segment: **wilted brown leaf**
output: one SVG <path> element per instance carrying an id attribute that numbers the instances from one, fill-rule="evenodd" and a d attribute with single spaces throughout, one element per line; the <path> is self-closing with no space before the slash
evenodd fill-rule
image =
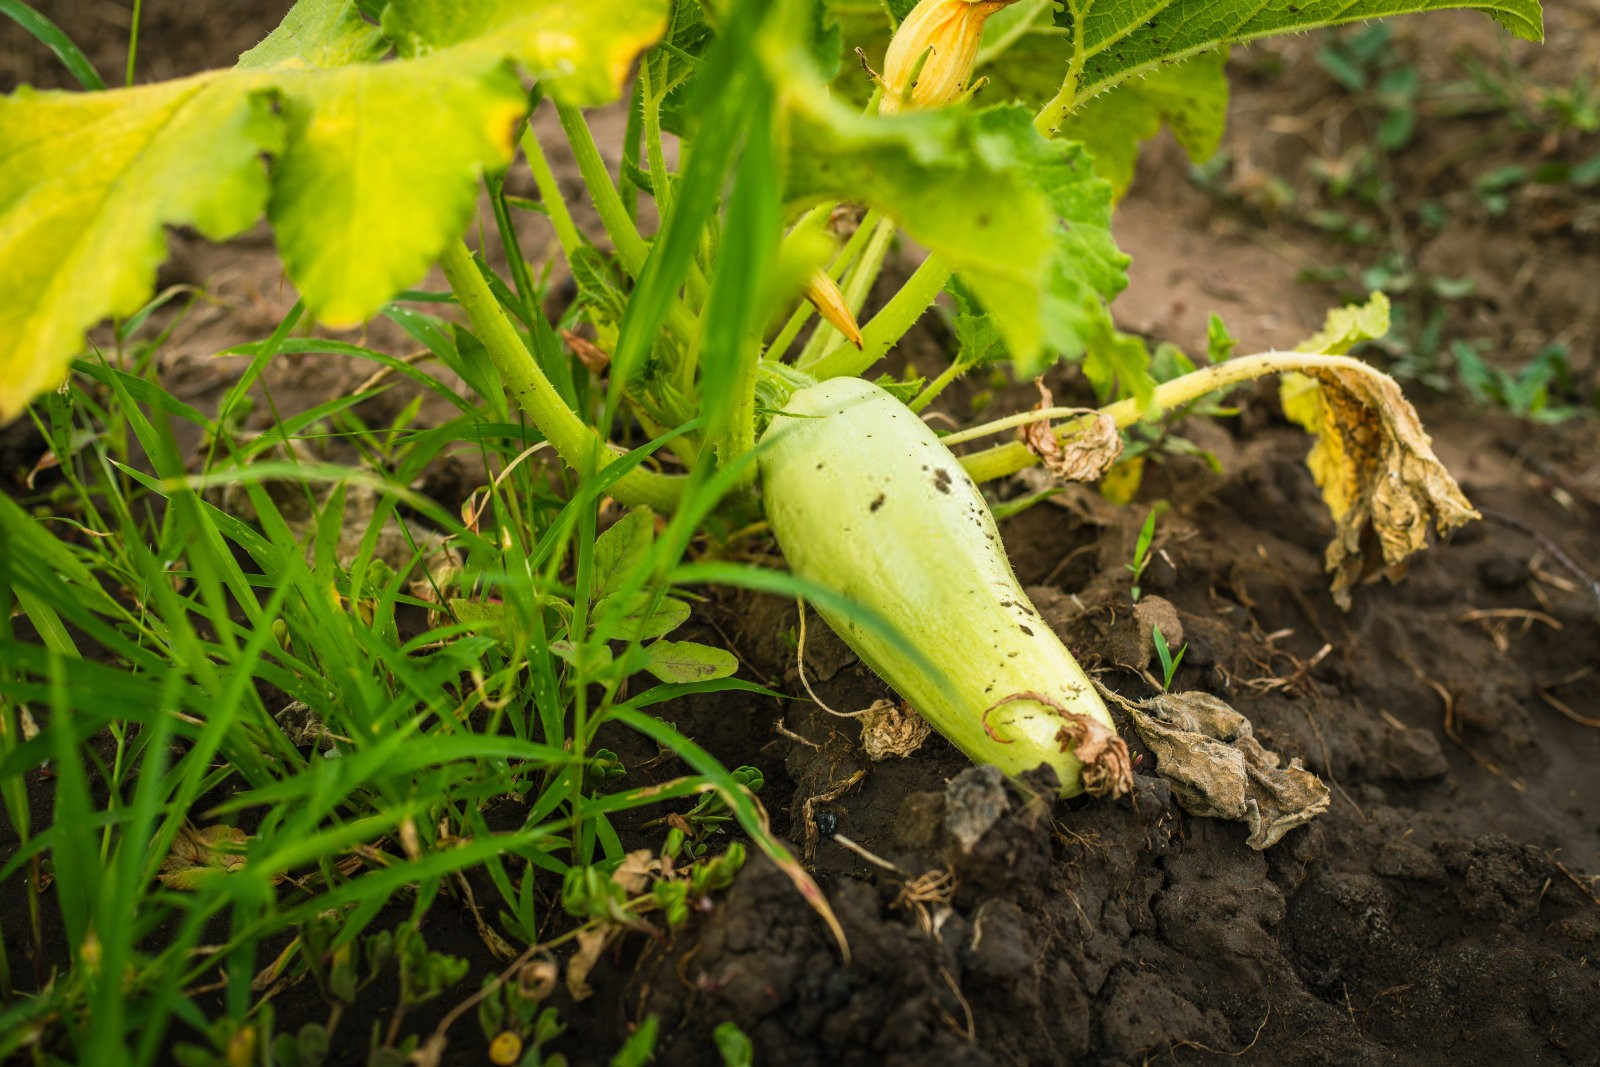
<path id="1" fill-rule="evenodd" d="M 238 828 L 220 824 L 201 828 L 185 824 L 178 832 L 167 857 L 163 862 L 157 878 L 170 889 L 191 890 L 198 888 L 203 878 L 212 872 L 230 872 L 240 869 L 245 863 L 244 848 L 249 836 Z"/>
<path id="2" fill-rule="evenodd" d="M 563 340 L 571 351 L 592 374 L 601 375 L 610 363 L 610 354 L 596 344 L 564 327 L 560 332 Z"/>
<path id="3" fill-rule="evenodd" d="M 598 927 L 579 930 L 576 935 L 578 947 L 567 963 L 565 982 L 569 993 L 575 1001 L 584 1000 L 594 992 L 587 982 L 587 976 L 597 963 L 602 952 L 621 928 L 610 924 L 605 924 Z"/>
<path id="4" fill-rule="evenodd" d="M 1430 525 L 1442 535 L 1479 516 L 1431 449 L 1431 441 L 1397 383 L 1377 371 L 1319 370 L 1313 375 L 1288 375 L 1281 390 L 1285 413 L 1317 438 L 1307 459 L 1336 525 L 1335 535 L 1325 551 L 1325 567 L 1333 575 L 1331 591 L 1340 607 L 1350 607 L 1349 588 L 1382 572 L 1393 580 L 1403 574 L 1405 559 L 1428 544 Z"/>
<path id="5" fill-rule="evenodd" d="M 1278 755 L 1256 742 L 1250 722 L 1222 700 L 1203 692 L 1162 694 L 1143 702 L 1125 704 L 1140 735 L 1156 756 L 1158 773 L 1168 781 L 1179 804 L 1192 815 L 1245 821 L 1252 830 L 1246 844 L 1260 851 L 1276 843 L 1289 830 L 1328 810 L 1330 799 L 1328 787 L 1296 759 L 1280 768 Z"/>
<path id="6" fill-rule="evenodd" d="M 1332 595 L 1341 608 L 1350 607 L 1349 588 L 1380 573 L 1398 579 L 1408 556 L 1426 546 L 1430 523 L 1441 535 L 1479 516 L 1437 458 L 1414 410 L 1394 380 L 1372 368 L 1352 363 L 1347 369 L 1317 369 L 1308 374 L 1284 374 L 1279 394 L 1286 415 L 1317 438 L 1307 459 L 1336 525 L 1336 534 L 1325 553 L 1325 568 L 1333 573 Z M 1366 303 L 1331 309 L 1320 332 L 1296 347 L 1302 352 L 1341 356 L 1360 342 L 1384 336 L 1389 330 L 1389 302 L 1382 292 L 1374 292 Z"/>
<path id="7" fill-rule="evenodd" d="M 611 876 L 612 881 L 622 888 L 623 892 L 630 896 L 642 893 L 649 885 L 652 877 L 661 871 L 661 860 L 649 849 L 640 849 L 628 853 Z"/>
<path id="8" fill-rule="evenodd" d="M 1086 410 L 1082 413 L 1089 417 L 1082 432 L 1060 441 L 1047 418 L 1025 424 L 1018 431 L 1019 438 L 1056 480 L 1067 482 L 1090 482 L 1098 480 L 1115 462 L 1122 452 L 1122 439 L 1112 416 Z M 1041 378 L 1034 380 L 1041 396 L 1035 410 L 1045 410 L 1053 407 L 1053 395 Z"/>
<path id="9" fill-rule="evenodd" d="M 915 752 L 931 733 L 931 726 L 909 705 L 881 699 L 859 714 L 862 726 L 861 741 L 864 750 L 872 761 L 880 761 L 892 756 L 904 758 Z"/>

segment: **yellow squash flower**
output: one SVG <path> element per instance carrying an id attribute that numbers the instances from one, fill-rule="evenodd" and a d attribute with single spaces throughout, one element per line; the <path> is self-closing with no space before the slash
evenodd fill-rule
<path id="1" fill-rule="evenodd" d="M 985 21 L 1014 0 L 921 0 L 900 24 L 887 50 L 883 78 L 885 89 L 880 108 L 882 114 L 939 107 L 962 96 L 974 67 Z"/>

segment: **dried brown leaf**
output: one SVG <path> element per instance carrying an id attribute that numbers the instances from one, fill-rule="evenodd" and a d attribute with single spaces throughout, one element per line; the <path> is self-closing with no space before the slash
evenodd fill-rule
<path id="1" fill-rule="evenodd" d="M 617 926 L 607 924 L 598 927 L 581 929 L 576 934 L 578 948 L 567 964 L 565 982 L 569 993 L 575 1001 L 582 1001 L 594 992 L 587 982 L 587 977 L 597 963 L 602 952 L 621 928 Z"/>
<path id="2" fill-rule="evenodd" d="M 245 863 L 244 848 L 249 836 L 238 828 L 220 824 L 199 828 L 185 824 L 179 830 L 157 877 L 168 889 L 191 890 L 198 888 L 204 878 L 213 872 L 228 872 L 240 869 Z"/>
<path id="3" fill-rule="evenodd" d="M 1274 844 L 1289 830 L 1328 810 L 1330 799 L 1328 787 L 1294 758 L 1283 768 L 1278 755 L 1258 744 L 1249 720 L 1219 699 L 1204 692 L 1168 693 L 1126 707 L 1142 739 L 1156 755 L 1158 774 L 1167 779 L 1178 802 L 1189 814 L 1245 821 L 1251 830 L 1247 843 L 1258 851 Z"/>
<path id="4" fill-rule="evenodd" d="M 610 363 L 610 354 L 593 342 L 564 327 L 560 332 L 562 339 L 587 370 L 596 375 L 603 373 Z"/>
<path id="5" fill-rule="evenodd" d="M 1059 440 L 1048 418 L 1025 424 L 1018 431 L 1019 438 L 1056 480 L 1063 482 L 1090 482 L 1098 480 L 1116 461 L 1122 450 L 1122 439 L 1112 416 L 1084 409 L 1082 413 L 1089 417 L 1082 431 L 1064 440 Z M 1053 395 L 1041 378 L 1034 380 L 1041 396 L 1035 411 L 1053 408 Z"/>
<path id="6" fill-rule="evenodd" d="M 862 725 L 861 742 L 865 753 L 875 762 L 891 757 L 907 757 L 916 751 L 931 733 L 931 727 L 909 704 L 880 700 L 859 714 Z"/>
<path id="7" fill-rule="evenodd" d="M 612 881 L 621 887 L 624 893 L 631 896 L 641 893 L 649 886 L 652 877 L 661 871 L 661 860 L 649 849 L 640 849 L 628 853 L 611 876 Z"/>
<path id="8" fill-rule="evenodd" d="M 1430 525 L 1442 535 L 1479 516 L 1437 457 L 1415 411 L 1392 379 L 1376 371 L 1319 370 L 1313 374 L 1286 377 L 1282 394 L 1286 414 L 1318 438 L 1307 459 L 1337 527 L 1324 557 L 1336 603 L 1348 609 L 1350 588 L 1382 573 L 1392 580 L 1402 575 L 1407 557 L 1428 545 Z"/>

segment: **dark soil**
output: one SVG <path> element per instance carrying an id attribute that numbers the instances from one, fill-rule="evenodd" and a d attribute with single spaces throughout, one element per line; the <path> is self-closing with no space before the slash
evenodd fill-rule
<path id="1" fill-rule="evenodd" d="M 1303 460 L 1307 440 L 1281 420 L 1270 389 L 1244 394 L 1240 418 L 1175 428 L 1218 457 L 1222 474 L 1190 456 L 1152 465 L 1137 505 L 1117 510 L 1085 492 L 1036 505 L 1002 527 L 1016 569 L 1044 614 L 1105 685 L 1133 699 L 1150 695 L 1124 567 L 1149 501 L 1169 500 L 1144 590 L 1175 605 L 1188 650 L 1172 686 L 1216 693 L 1249 718 L 1266 747 L 1302 760 L 1334 788 L 1331 810 L 1264 853 L 1247 848 L 1245 827 L 1182 813 L 1146 752 L 1130 799 L 1050 802 L 1012 785 L 1000 819 L 965 850 L 946 827 L 990 787 L 937 734 L 908 758 L 872 763 L 859 748 L 859 726 L 811 705 L 724 694 L 671 705 L 663 713 L 726 763 L 762 767 L 774 828 L 804 852 L 850 939 L 850 963 L 779 871 L 756 856 L 716 908 L 668 944 L 632 937 L 602 959 L 587 1001 L 554 1000 L 570 1029 L 557 1045 L 576 1063 L 602 1063 L 646 1013 L 661 1018 L 657 1063 L 720 1063 L 710 1031 L 730 1019 L 754 1040 L 760 1064 L 1020 1064 L 1173 1062 L 1330 1063 L 1600 1063 L 1600 622 L 1600 604 L 1563 557 L 1591 570 L 1600 554 L 1600 439 L 1593 416 L 1542 426 L 1408 382 L 1440 456 L 1487 518 L 1420 557 L 1402 582 L 1360 588 L 1347 614 L 1330 602 L 1320 558 L 1332 527 Z M 1119 241 L 1135 256 L 1134 285 L 1116 306 L 1125 327 L 1199 349 L 1207 314 L 1218 310 L 1251 351 L 1309 335 L 1342 290 L 1294 280 L 1301 267 L 1379 254 L 1342 245 L 1262 200 L 1263 175 L 1306 187 L 1305 157 L 1337 157 L 1372 135 L 1367 121 L 1310 62 L 1314 37 L 1239 54 L 1227 188 L 1209 191 L 1184 180 L 1182 155 L 1167 141 L 1148 153 L 1118 222 Z M 1525 155 L 1582 160 L 1600 148 L 1594 136 L 1506 127 L 1504 115 L 1421 124 L 1417 141 L 1391 161 L 1393 237 L 1425 271 L 1476 278 L 1475 296 L 1446 309 L 1453 333 L 1493 342 L 1486 358 L 1511 369 L 1552 339 L 1567 344 L 1575 395 L 1592 395 L 1600 362 L 1592 200 L 1551 192 L 1490 218 L 1463 192 L 1488 166 Z M 231 341 L 261 336 L 292 299 L 263 240 L 199 250 L 179 268 L 225 292 L 223 310 L 183 337 L 168 384 L 187 400 L 213 404 L 229 367 L 202 359 Z M 1592 68 L 1600 4 L 1552 6 L 1546 50 L 1504 45 L 1481 17 L 1433 17 L 1400 25 L 1397 48 L 1429 77 L 1459 76 L 1453 57 L 1465 49 L 1505 59 L 1533 84 L 1570 84 Z M 701 615 L 706 639 L 726 634 L 752 677 L 801 693 L 790 644 L 792 605 L 728 595 Z M 808 676 L 830 706 L 854 711 L 889 693 L 819 624 L 808 633 Z M 424 927 L 431 947 L 473 958 L 462 997 L 497 967 L 454 897 L 441 895 Z M 364 371 L 309 359 L 273 368 L 275 388 L 313 403 Z M 327 1014 L 308 982 L 276 1001 L 280 1030 Z M 451 1062 L 482 1063 L 482 1042 L 470 1017 L 452 1030 Z M 983 399 L 974 386 L 952 393 L 948 413 L 963 422 Z M 1426 199 L 1451 209 L 1445 227 L 1422 229 L 1413 216 Z M 390 1009 L 375 998 L 348 1027 L 354 1042 Z M 928 327 L 908 352 L 932 365 L 942 338 Z M 1032 403 L 1028 388 L 991 396 L 992 411 Z M 209 57 L 252 43 L 248 32 L 208 42 Z M 429 1030 L 449 1003 L 418 1013 L 405 1029 Z M 619 739 L 630 768 L 656 754 Z M 8 446 L 7 463 L 29 463 L 25 442 Z M 6 79 L 39 80 L 31 68 L 4 68 Z M 650 772 L 666 778 L 684 769 L 670 759 Z M 109 74 L 117 51 L 91 51 Z"/>

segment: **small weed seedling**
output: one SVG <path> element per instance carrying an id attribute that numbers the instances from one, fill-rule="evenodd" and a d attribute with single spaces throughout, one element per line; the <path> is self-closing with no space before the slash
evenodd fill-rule
<path id="1" fill-rule="evenodd" d="M 1171 650 L 1165 637 L 1158 626 L 1152 625 L 1152 642 L 1162 670 L 1162 691 L 1169 691 L 1174 676 L 1188 647 L 1186 643 L 1177 650 L 1175 654 Z"/>
<path id="2" fill-rule="evenodd" d="M 1152 508 L 1141 527 L 1134 548 L 1131 562 L 1124 564 L 1124 568 L 1129 571 L 1132 577 L 1131 598 L 1136 603 L 1141 595 L 1141 581 L 1151 559 L 1151 550 L 1157 517 L 1157 510 Z"/>

